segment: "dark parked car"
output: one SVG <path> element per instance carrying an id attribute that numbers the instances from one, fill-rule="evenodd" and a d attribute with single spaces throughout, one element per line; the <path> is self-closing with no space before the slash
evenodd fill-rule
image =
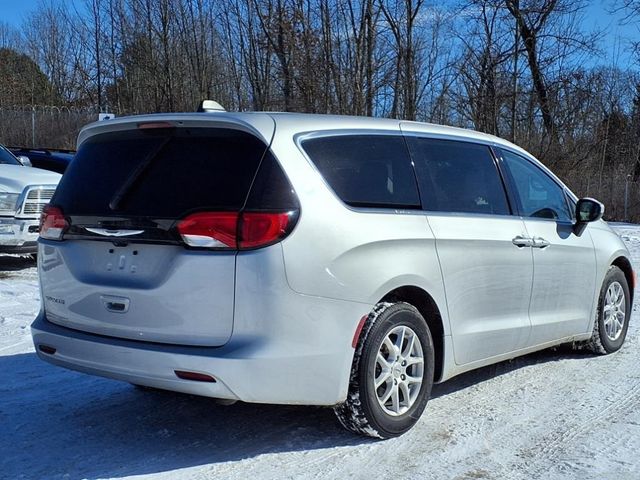
<path id="1" fill-rule="evenodd" d="M 70 150 L 42 148 L 44 149 L 33 149 L 21 147 L 7 147 L 15 156 L 25 156 L 29 158 L 33 167 L 49 170 L 62 174 L 64 173 L 67 167 L 74 157 L 76 151 Z"/>

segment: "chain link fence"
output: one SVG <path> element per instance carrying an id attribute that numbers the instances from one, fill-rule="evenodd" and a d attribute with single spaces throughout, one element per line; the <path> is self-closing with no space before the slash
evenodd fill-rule
<path id="1" fill-rule="evenodd" d="M 64 107 L 37 105 L 0 107 L 0 144 L 33 148 L 53 148 L 74 149 L 78 133 L 83 126 L 98 119 L 98 109 L 91 108 Z"/>

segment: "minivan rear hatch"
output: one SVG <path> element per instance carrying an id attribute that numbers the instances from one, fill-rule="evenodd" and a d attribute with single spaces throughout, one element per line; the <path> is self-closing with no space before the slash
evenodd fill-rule
<path id="1" fill-rule="evenodd" d="M 233 125 L 216 127 L 180 126 L 180 122 L 147 122 L 96 134 L 84 140 L 51 201 L 52 209 L 64 215 L 64 235 L 57 241 L 42 239 L 39 263 L 44 306 L 49 320 L 60 325 L 98 334 L 147 341 L 191 345 L 220 346 L 230 338 L 233 326 L 236 248 L 192 248 L 181 239 L 177 226 L 183 218 L 198 212 L 220 212 L 222 216 L 242 210 L 264 158 L 274 161 L 264 140 Z"/>

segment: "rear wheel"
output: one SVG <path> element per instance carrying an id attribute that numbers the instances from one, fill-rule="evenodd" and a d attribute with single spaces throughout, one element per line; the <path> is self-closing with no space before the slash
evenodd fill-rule
<path id="1" fill-rule="evenodd" d="M 586 347 L 595 353 L 604 354 L 612 353 L 620 349 L 625 339 L 628 327 L 628 323 L 631 311 L 631 298 L 627 281 L 623 272 L 616 266 L 610 266 L 605 276 L 599 297 L 597 313 L 591 339 L 587 343 Z"/>
<path id="2" fill-rule="evenodd" d="M 349 391 L 347 401 L 333 408 L 342 426 L 356 433 L 372 437 L 387 438 L 398 436 L 409 430 L 419 419 L 428 401 L 433 381 L 434 348 L 430 332 L 424 319 L 414 306 L 402 302 L 394 304 L 382 303 L 377 305 L 367 319 L 357 346 L 352 366 Z"/>

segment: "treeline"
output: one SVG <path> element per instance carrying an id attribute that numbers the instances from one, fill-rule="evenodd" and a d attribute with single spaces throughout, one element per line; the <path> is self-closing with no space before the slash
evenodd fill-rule
<path id="1" fill-rule="evenodd" d="M 14 70 L 4 68 L 0 50 L 0 122 L 7 122 L 1 111 L 30 104 L 111 111 L 119 115 L 150 112 L 193 111 L 203 98 L 216 99 L 229 110 L 277 110 L 391 117 L 461 126 L 499 135 L 528 149 L 557 171 L 578 194 L 596 196 L 607 204 L 609 218 L 623 218 L 625 181 L 629 186 L 629 216 L 640 220 L 640 79 L 636 64 L 621 64 L 619 59 L 606 57 L 605 36 L 585 28 L 588 2 L 564 0 L 459 0 L 439 3 L 422 0 L 105 0 L 55 1 L 42 1 L 18 30 L 0 23 L 0 47 L 21 56 L 25 70 L 37 66 L 48 83 L 43 86 L 38 74 L 29 74 L 35 81 L 5 82 Z M 640 16 L 639 0 L 610 0 L 610 9 L 621 9 L 630 23 Z M 41 125 L 54 142 L 61 138 L 53 125 Z M 37 138 L 47 144 L 47 134 Z M 626 53 L 619 58 L 636 58 Z"/>

